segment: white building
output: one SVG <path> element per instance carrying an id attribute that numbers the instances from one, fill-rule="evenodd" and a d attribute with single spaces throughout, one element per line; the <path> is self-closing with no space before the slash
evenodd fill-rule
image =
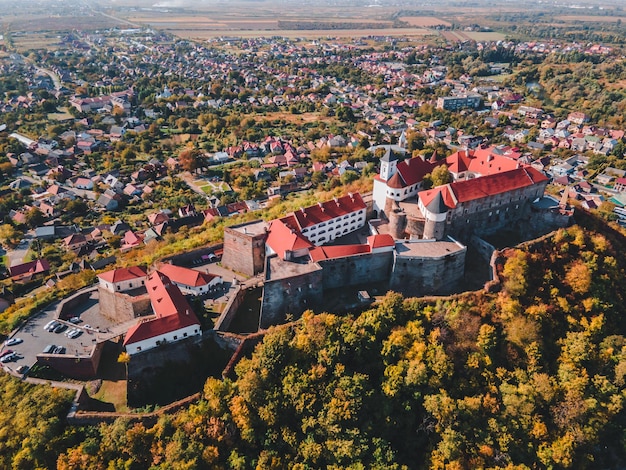
<path id="1" fill-rule="evenodd" d="M 145 284 L 147 273 L 144 267 L 135 266 L 128 268 L 118 268 L 98 275 L 99 282 L 99 286 L 111 292 L 124 292 L 144 286 Z"/>
<path id="2" fill-rule="evenodd" d="M 170 264 L 164 264 L 159 267 L 159 271 L 167 276 L 172 282 L 178 286 L 182 293 L 197 296 L 206 294 L 215 289 L 223 283 L 223 279 L 219 276 L 191 269 Z"/>

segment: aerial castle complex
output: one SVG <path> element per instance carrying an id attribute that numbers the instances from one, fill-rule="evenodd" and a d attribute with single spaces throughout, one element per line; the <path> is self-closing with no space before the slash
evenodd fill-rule
<path id="1" fill-rule="evenodd" d="M 260 328 L 283 322 L 289 314 L 297 315 L 309 308 L 314 308 L 329 290 L 371 285 L 375 282 L 408 295 L 442 294 L 454 291 L 464 274 L 466 246 L 474 235 L 483 235 L 527 221 L 532 217 L 530 207 L 533 201 L 542 196 L 549 178 L 532 167 L 518 163 L 519 154 L 490 147 L 473 151 L 461 150 L 444 159 L 415 157 L 403 161 L 389 149 L 381 160 L 380 174 L 375 177 L 372 206 L 368 207 L 360 194 L 351 194 L 296 211 L 282 218 L 267 222 L 260 220 L 230 227 L 225 230 L 223 266 L 250 276 L 264 273 Z M 452 182 L 428 189 L 425 177 L 444 164 L 448 168 Z M 338 244 L 335 240 L 348 235 L 352 239 Z M 366 215 L 376 215 L 368 223 Z"/>

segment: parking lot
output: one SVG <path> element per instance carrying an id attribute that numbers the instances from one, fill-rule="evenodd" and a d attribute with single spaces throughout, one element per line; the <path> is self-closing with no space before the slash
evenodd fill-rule
<path id="1" fill-rule="evenodd" d="M 36 363 L 37 357 L 49 345 L 64 347 L 66 355 L 88 355 L 96 341 L 97 329 L 104 330 L 110 326 L 110 322 L 100 316 L 98 310 L 97 292 L 96 290 L 88 300 L 72 311 L 72 315 L 80 317 L 81 321 L 77 326 L 68 322 L 58 321 L 68 326 L 64 331 L 56 333 L 44 330 L 44 326 L 55 319 L 55 313 L 58 306 L 58 302 L 51 305 L 29 320 L 14 336 L 23 340 L 20 344 L 7 347 L 2 344 L 2 352 L 9 349 L 19 354 L 18 359 L 1 365 L 13 371 L 23 365 L 31 367 Z M 69 338 L 64 334 L 73 328 L 81 330 L 80 335 L 74 338 Z"/>

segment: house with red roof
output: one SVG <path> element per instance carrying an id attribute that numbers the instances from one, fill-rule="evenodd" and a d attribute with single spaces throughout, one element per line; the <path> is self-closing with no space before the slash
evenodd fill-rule
<path id="1" fill-rule="evenodd" d="M 287 216 L 269 223 L 266 245 L 266 256 L 277 254 L 282 260 L 291 260 L 308 255 L 310 249 L 331 242 L 335 239 L 353 232 L 364 226 L 366 217 L 366 205 L 359 193 L 349 193 L 348 195 L 298 210 Z"/>
<path id="2" fill-rule="evenodd" d="M 9 269 L 9 274 L 13 281 L 27 281 L 40 274 L 45 274 L 49 272 L 50 267 L 48 261 L 45 259 L 38 259 L 29 262 L 12 266 Z"/>
<path id="3" fill-rule="evenodd" d="M 63 239 L 63 245 L 66 250 L 75 251 L 79 251 L 82 247 L 86 246 L 88 242 L 86 236 L 80 233 L 74 233 Z"/>
<path id="4" fill-rule="evenodd" d="M 175 284 L 176 284 L 183 293 L 198 296 L 204 295 L 213 290 L 222 284 L 223 280 L 220 276 L 208 273 L 201 272 L 196 270 L 171 264 L 162 264 L 158 270 L 165 275 Z"/>
<path id="5" fill-rule="evenodd" d="M 185 298 L 176 284 L 171 281 L 169 277 L 159 271 L 155 271 L 146 278 L 145 283 L 154 315 L 141 318 L 138 323 L 129 329 L 124 340 L 124 345 L 128 354 L 132 355 L 161 346 L 188 338 L 201 335 L 201 327 L 198 319 Z"/>
<path id="6" fill-rule="evenodd" d="M 111 292 L 124 292 L 144 286 L 147 275 L 146 269 L 140 266 L 134 266 L 127 268 L 118 268 L 99 274 L 98 277 L 100 287 Z"/>

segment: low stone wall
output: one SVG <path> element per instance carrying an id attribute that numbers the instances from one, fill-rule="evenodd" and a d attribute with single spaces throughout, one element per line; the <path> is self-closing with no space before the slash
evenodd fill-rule
<path id="1" fill-rule="evenodd" d="M 102 354 L 104 343 L 98 343 L 93 346 L 90 355 L 81 356 L 77 356 L 62 354 L 37 354 L 37 363 L 48 365 L 55 370 L 68 377 L 83 380 L 95 379 Z"/>
<path id="2" fill-rule="evenodd" d="M 240 306 L 244 301 L 247 290 L 240 285 L 234 287 L 234 292 L 232 292 L 224 310 L 218 319 L 214 327 L 214 330 L 221 331 L 227 331 Z"/>
<path id="3" fill-rule="evenodd" d="M 479 253 L 484 260 L 488 262 L 490 261 L 495 250 L 495 247 L 486 241 L 479 237 L 475 235 L 471 237 L 470 242 L 471 246 Z"/>
<path id="4" fill-rule="evenodd" d="M 73 411 L 67 416 L 67 420 L 70 425 L 81 426 L 90 426 L 97 425 L 101 423 L 111 423 L 120 418 L 125 419 L 131 422 L 139 422 L 143 424 L 147 427 L 153 426 L 161 416 L 173 413 L 198 401 L 201 397 L 201 393 L 196 393 L 185 398 L 164 406 L 153 412 L 145 413 L 127 413 L 105 412 L 93 412 Z"/>
<path id="5" fill-rule="evenodd" d="M 74 310 L 83 303 L 90 298 L 93 292 L 97 291 L 98 287 L 94 286 L 88 290 L 80 292 L 69 297 L 62 301 L 59 305 L 57 311 L 57 318 L 64 320 L 68 320 L 71 316 L 69 313 Z"/>

